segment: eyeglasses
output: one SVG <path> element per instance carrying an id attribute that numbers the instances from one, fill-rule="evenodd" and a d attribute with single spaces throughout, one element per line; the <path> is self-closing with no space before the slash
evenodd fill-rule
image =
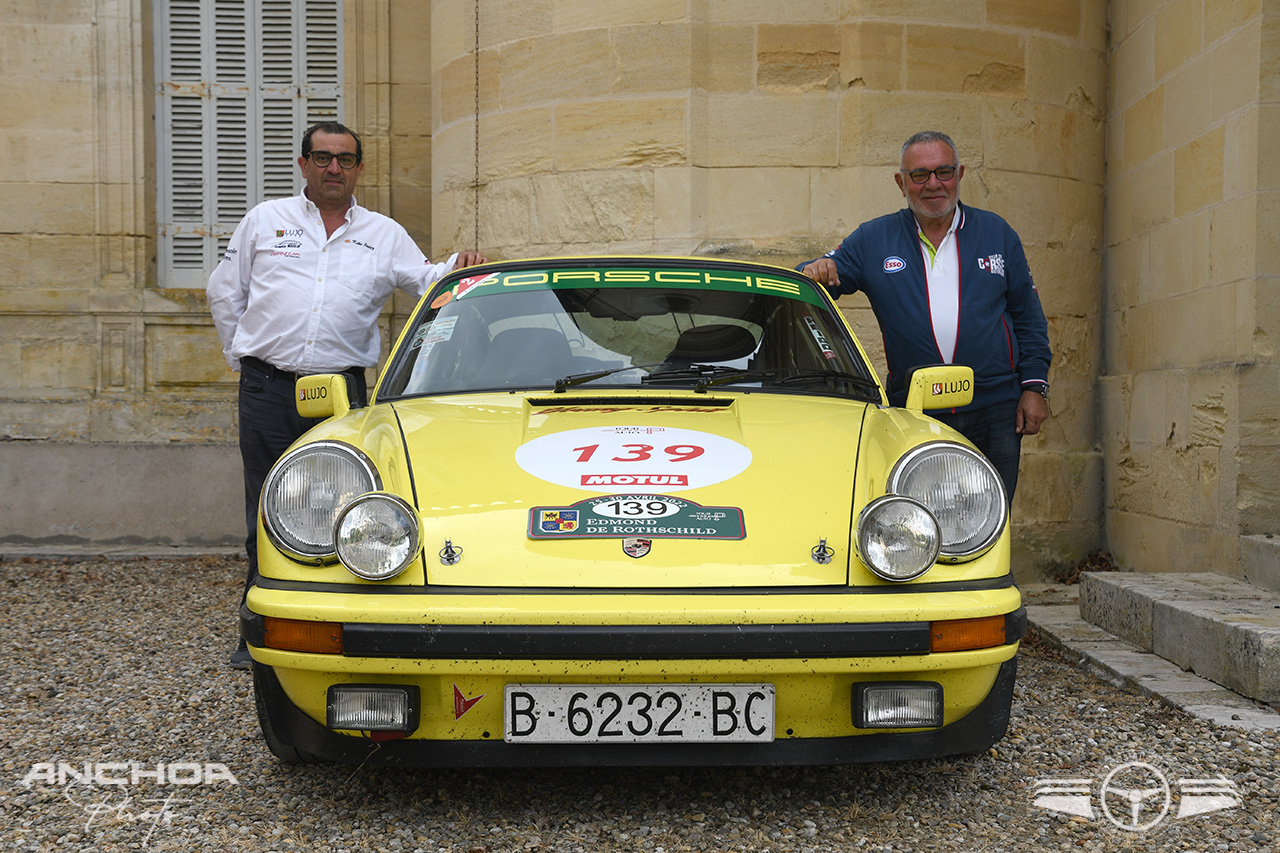
<path id="1" fill-rule="evenodd" d="M 944 165 L 932 170 L 924 169 L 903 170 L 909 177 L 914 184 L 923 184 L 927 182 L 930 175 L 936 176 L 939 181 L 944 183 L 952 180 L 955 176 L 957 171 L 957 167 L 952 165 Z"/>
<path id="2" fill-rule="evenodd" d="M 311 152 L 308 156 L 317 168 L 327 168 L 332 161 L 336 158 L 341 168 L 350 169 L 357 165 L 358 159 L 356 154 L 348 152 L 335 153 L 333 152 L 316 150 Z"/>

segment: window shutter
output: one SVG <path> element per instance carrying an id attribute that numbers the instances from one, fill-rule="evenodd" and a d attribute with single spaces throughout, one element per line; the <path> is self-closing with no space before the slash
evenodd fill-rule
<path id="1" fill-rule="evenodd" d="M 302 57 L 307 84 L 305 89 L 306 121 L 308 125 L 322 121 L 338 120 L 341 112 L 341 41 L 339 0 L 313 0 L 307 4 L 305 31 L 305 47 Z"/>
<path id="2" fill-rule="evenodd" d="M 157 119 L 159 278 L 162 287 L 203 287 L 240 219 L 258 202 L 300 193 L 303 184 L 296 163 L 300 135 L 315 121 L 342 120 L 342 0 L 168 0 L 155 4 L 157 20 Z"/>

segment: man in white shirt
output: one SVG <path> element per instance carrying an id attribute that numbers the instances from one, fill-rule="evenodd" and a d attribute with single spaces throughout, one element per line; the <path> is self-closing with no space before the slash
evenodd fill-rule
<path id="1" fill-rule="evenodd" d="M 398 222 L 357 205 L 353 195 L 363 167 L 361 142 L 355 133 L 339 123 L 316 124 L 303 135 L 298 163 L 307 185 L 300 196 L 264 202 L 249 212 L 235 230 L 224 257 L 208 281 L 206 294 L 228 364 L 239 373 L 239 440 L 244 469 L 249 567 L 246 592 L 257 570 L 256 537 L 258 500 L 269 469 L 299 436 L 318 422 L 298 416 L 293 388 L 298 376 L 322 373 L 347 373 L 353 407 L 367 404 L 366 369 L 375 366 L 381 350 L 377 317 L 396 288 L 418 297 L 448 272 L 486 261 L 478 252 L 456 252 L 446 263 L 432 264 Z M 243 641 L 230 662 L 234 668 L 248 668 L 249 657 Z"/>

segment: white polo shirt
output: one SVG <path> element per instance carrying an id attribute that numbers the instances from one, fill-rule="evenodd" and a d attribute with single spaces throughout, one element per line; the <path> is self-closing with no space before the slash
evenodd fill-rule
<path id="1" fill-rule="evenodd" d="M 352 203 L 344 224 L 328 236 L 318 208 L 303 195 L 260 203 L 245 216 L 233 234 L 224 257 L 211 276 L 205 291 L 228 364 L 238 371 L 241 357 L 253 356 L 291 373 L 310 374 L 375 365 L 382 349 L 376 320 L 396 287 L 419 298 L 430 285 L 451 271 L 457 256 L 453 254 L 446 263 L 432 264 L 398 222 Z"/>
<path id="2" fill-rule="evenodd" d="M 958 208 L 953 216 L 949 230 L 937 247 L 933 247 L 922 231 L 918 230 L 927 282 L 931 322 L 937 347 L 944 363 L 953 364 L 958 338 L 960 295 L 960 265 L 958 243 L 955 233 L 960 221 L 960 214 Z"/>

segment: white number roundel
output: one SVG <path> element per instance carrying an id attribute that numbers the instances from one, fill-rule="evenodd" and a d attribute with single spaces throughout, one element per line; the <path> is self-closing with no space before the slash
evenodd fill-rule
<path id="1" fill-rule="evenodd" d="M 516 463 L 528 473 L 545 481 L 572 488 L 607 494 L 621 492 L 637 493 L 648 492 L 668 493 L 712 485 L 733 478 L 747 469 L 753 459 L 750 450 L 736 441 L 709 433 L 689 429 L 647 426 L 622 426 L 577 429 L 541 436 L 519 447 L 515 454 Z"/>
<path id="2" fill-rule="evenodd" d="M 591 506 L 591 513 L 598 516 L 622 519 L 655 519 L 678 513 L 681 506 L 671 501 L 630 499 L 624 500 L 612 500 L 606 499 Z"/>

